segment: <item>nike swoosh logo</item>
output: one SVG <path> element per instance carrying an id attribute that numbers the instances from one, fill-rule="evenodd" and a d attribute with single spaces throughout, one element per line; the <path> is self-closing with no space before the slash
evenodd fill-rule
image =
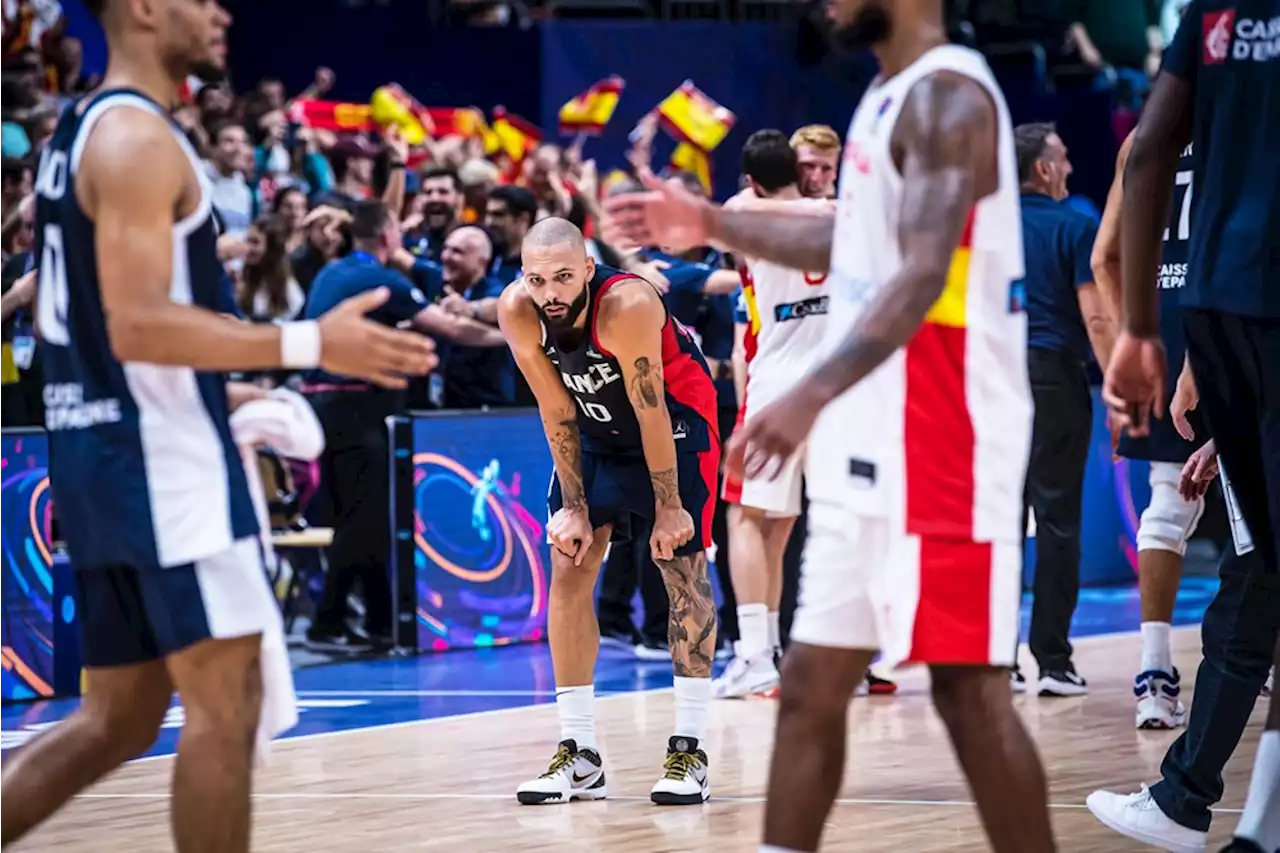
<path id="1" fill-rule="evenodd" d="M 594 777 L 595 773 L 590 773 L 585 776 L 579 776 L 575 771 L 572 776 L 572 778 L 575 783 L 582 783 L 588 781 Z"/>

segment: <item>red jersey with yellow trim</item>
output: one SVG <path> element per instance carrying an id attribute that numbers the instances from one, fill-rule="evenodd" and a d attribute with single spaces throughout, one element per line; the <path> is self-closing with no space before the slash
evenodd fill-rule
<path id="1" fill-rule="evenodd" d="M 1022 538 L 1023 487 L 1031 436 L 1032 406 L 1026 366 L 1026 324 L 1019 283 L 1024 274 L 1017 174 L 1011 122 L 1003 96 L 982 55 L 966 48 L 949 45 L 933 48 L 891 79 L 874 81 L 852 118 L 843 155 L 831 262 L 827 347 L 836 346 L 904 265 L 899 226 L 904 187 L 889 144 L 902 106 L 914 85 L 931 74 L 945 72 L 971 78 L 989 93 L 998 117 L 998 190 L 976 203 L 952 262 L 944 290 L 909 343 L 823 411 L 810 439 L 807 474 L 811 497 L 834 500 L 860 514 L 891 518 L 899 533 L 977 542 L 1013 541 Z"/>
<path id="2" fill-rule="evenodd" d="M 755 258 L 746 258 L 744 267 L 740 269 L 747 320 L 744 342 L 748 371 L 746 397 L 753 412 L 785 393 L 810 367 L 824 340 L 828 310 L 827 273 L 803 272 Z M 797 215 L 806 215 L 805 208 L 831 209 L 831 201 L 805 198 L 786 202 L 800 209 Z"/>

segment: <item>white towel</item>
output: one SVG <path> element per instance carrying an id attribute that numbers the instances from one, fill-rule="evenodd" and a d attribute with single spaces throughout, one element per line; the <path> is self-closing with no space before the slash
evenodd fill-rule
<path id="1" fill-rule="evenodd" d="M 275 564 L 268 513 L 258 468 L 256 450 L 259 445 L 268 444 L 283 456 L 312 461 L 324 450 L 323 431 L 309 403 L 300 395 L 285 389 L 276 389 L 265 399 L 252 401 L 239 407 L 230 418 L 231 433 L 240 450 L 251 495 L 260 527 L 263 553 L 269 566 Z M 278 607 L 273 607 L 273 617 L 264 625 L 260 657 L 263 694 L 259 725 L 255 741 L 255 765 L 261 767 L 269 757 L 271 740 L 296 725 L 298 719 L 297 703 L 282 622 Z M 268 579 L 263 577 L 263 584 L 270 594 Z"/>

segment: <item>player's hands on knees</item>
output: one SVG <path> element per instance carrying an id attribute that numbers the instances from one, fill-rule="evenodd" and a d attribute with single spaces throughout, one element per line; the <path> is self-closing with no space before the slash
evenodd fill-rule
<path id="1" fill-rule="evenodd" d="M 548 537 L 553 547 L 573 559 L 574 566 L 580 566 L 593 545 L 593 531 L 587 507 L 583 505 L 579 507 L 563 507 L 554 514 L 546 528 Z"/>
<path id="2" fill-rule="evenodd" d="M 1198 406 L 1198 390 L 1188 361 L 1184 359 L 1184 364 L 1177 380 L 1175 391 L 1170 404 L 1170 415 L 1175 428 L 1181 437 L 1189 441 L 1195 438 L 1194 430 L 1186 415 Z"/>
<path id="3" fill-rule="evenodd" d="M 385 303 L 390 294 L 386 287 L 368 291 L 346 300 L 320 318 L 321 345 L 320 364 L 327 372 L 359 378 L 387 388 L 404 388 L 408 377 L 427 375 L 438 363 L 433 340 L 417 332 L 392 329 L 366 318 L 366 314 Z"/>
<path id="4" fill-rule="evenodd" d="M 695 530 L 691 515 L 681 507 L 673 508 L 661 507 L 656 510 L 653 532 L 650 539 L 651 553 L 654 560 L 668 561 L 674 559 L 674 552 L 693 538 Z"/>
<path id="5" fill-rule="evenodd" d="M 1211 439 L 1193 453 L 1183 467 L 1179 479 L 1179 491 L 1184 500 L 1193 501 L 1203 497 L 1209 485 L 1219 472 L 1215 441 Z"/>

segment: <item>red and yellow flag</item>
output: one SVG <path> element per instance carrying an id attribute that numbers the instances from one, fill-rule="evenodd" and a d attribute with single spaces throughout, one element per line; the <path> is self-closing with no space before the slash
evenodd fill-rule
<path id="1" fill-rule="evenodd" d="M 358 132 L 375 130 L 377 126 L 373 120 L 371 108 L 366 104 L 345 103 L 319 100 L 296 100 L 290 106 L 289 121 L 316 129 L 338 132 Z"/>
<path id="2" fill-rule="evenodd" d="M 596 82 L 588 89 L 563 105 L 559 113 L 560 132 L 565 135 L 583 134 L 588 135 L 598 135 L 608 123 L 616 109 L 620 96 L 625 84 L 623 79 L 615 75 Z"/>
<path id="3" fill-rule="evenodd" d="M 736 120 L 733 113 L 713 100 L 695 86 L 692 81 L 688 80 L 658 105 L 657 112 L 664 127 L 679 141 L 689 143 L 705 152 L 713 151 L 731 130 Z"/>
<path id="4" fill-rule="evenodd" d="M 541 132 L 536 126 L 519 116 L 509 112 L 503 106 L 496 106 L 493 111 L 492 132 L 496 136 L 500 149 L 515 163 L 521 162 L 525 156 L 534 150 L 541 141 Z"/>
<path id="5" fill-rule="evenodd" d="M 712 171 L 710 158 L 707 152 L 687 142 L 680 142 L 672 153 L 669 163 L 675 169 L 690 172 L 697 176 L 702 185 L 709 195 L 712 191 Z"/>

